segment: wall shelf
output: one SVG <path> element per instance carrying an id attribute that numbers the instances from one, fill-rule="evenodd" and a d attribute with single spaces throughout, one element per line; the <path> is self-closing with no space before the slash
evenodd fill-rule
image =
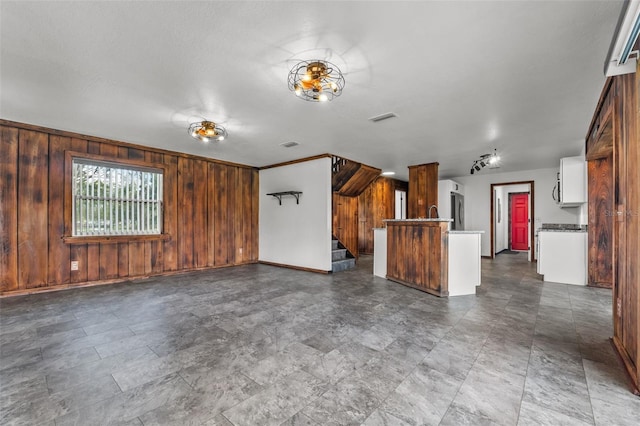
<path id="1" fill-rule="evenodd" d="M 272 196 L 278 199 L 280 205 L 282 205 L 282 197 L 285 196 L 292 196 L 296 198 L 296 204 L 299 204 L 299 199 L 302 192 L 298 191 L 283 191 L 285 192 L 281 192 L 269 193 L 265 195 Z"/>

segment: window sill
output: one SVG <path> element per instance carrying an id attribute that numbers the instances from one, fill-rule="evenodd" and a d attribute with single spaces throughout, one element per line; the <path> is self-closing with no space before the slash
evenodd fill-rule
<path id="1" fill-rule="evenodd" d="M 100 243 L 112 243 L 131 242 L 154 241 L 166 241 L 171 239 L 171 234 L 158 234 L 156 235 L 129 235 L 107 236 L 66 236 L 62 237 L 63 242 L 70 245 L 77 244 Z"/>

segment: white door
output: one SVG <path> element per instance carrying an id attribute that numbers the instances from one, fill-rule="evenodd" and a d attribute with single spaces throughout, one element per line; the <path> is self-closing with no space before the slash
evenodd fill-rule
<path id="1" fill-rule="evenodd" d="M 406 219 L 406 191 L 396 190 L 395 193 L 395 219 Z"/>

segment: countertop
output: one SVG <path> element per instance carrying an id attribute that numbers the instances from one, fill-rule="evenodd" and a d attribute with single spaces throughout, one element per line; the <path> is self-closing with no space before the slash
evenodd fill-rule
<path id="1" fill-rule="evenodd" d="M 384 219 L 383 222 L 403 222 L 407 221 L 422 222 L 453 222 L 453 219 L 434 218 L 428 219 L 430 218 L 413 218 L 411 219 Z"/>
<path id="2" fill-rule="evenodd" d="M 544 232 L 562 232 L 581 233 L 586 233 L 587 231 L 588 230 L 576 229 L 539 229 L 535 232 L 537 233 Z"/>
<path id="3" fill-rule="evenodd" d="M 483 234 L 486 232 L 482 230 L 451 230 L 447 232 L 450 234 Z"/>

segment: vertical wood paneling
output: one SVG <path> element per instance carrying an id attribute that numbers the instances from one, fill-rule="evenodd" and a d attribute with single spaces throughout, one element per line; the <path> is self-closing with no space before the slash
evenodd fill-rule
<path id="1" fill-rule="evenodd" d="M 178 220 L 178 232 L 177 232 L 179 252 L 178 263 L 179 269 L 189 269 L 193 267 L 194 241 L 193 235 L 194 227 L 193 223 L 194 215 L 194 192 L 193 169 L 193 161 L 185 158 L 178 158 L 178 201 L 181 208 Z"/>
<path id="2" fill-rule="evenodd" d="M 148 270 L 145 264 L 145 273 L 160 274 L 163 270 L 163 241 L 159 241 L 150 241 L 146 243 L 145 251 L 148 262 Z M 154 152 L 147 152 L 145 155 L 145 161 L 153 165 L 162 165 L 164 158 L 163 154 Z"/>
<path id="3" fill-rule="evenodd" d="M 16 206 L 18 202 L 18 163 L 19 133 L 18 129 L 5 127 L 1 127 L 0 152 L 0 205 L 0 291 L 12 291 L 18 289 L 17 271 L 18 267 L 18 215 Z"/>
<path id="4" fill-rule="evenodd" d="M 145 242 L 131 242 L 128 244 L 129 252 L 128 254 L 129 258 L 129 276 L 141 276 L 145 274 L 145 267 L 150 264 L 145 256 Z M 144 160 L 144 150 L 133 148 L 128 148 L 128 159 Z"/>
<path id="5" fill-rule="evenodd" d="M 241 178 L 241 192 L 239 198 L 242 204 L 242 222 L 241 220 L 242 230 L 241 234 L 242 240 L 242 252 L 239 261 L 244 262 L 251 260 L 251 236 L 256 231 L 253 229 L 252 216 L 252 197 L 251 193 L 252 187 L 252 170 L 248 169 L 241 169 L 239 171 Z"/>
<path id="6" fill-rule="evenodd" d="M 17 210 L 18 214 L 18 284 L 19 288 L 34 288 L 48 285 L 48 187 L 47 180 L 43 178 L 48 169 L 48 134 L 25 130 L 20 130 L 19 134 L 18 185 L 19 193 Z"/>
<path id="7" fill-rule="evenodd" d="M 388 222 L 387 229 L 388 255 L 387 260 L 387 278 L 418 289 L 440 296 L 448 296 L 448 282 L 447 267 L 448 263 L 447 252 L 448 237 L 447 232 L 449 225 L 445 222 L 395 222 Z"/>
<path id="8" fill-rule="evenodd" d="M 407 211 L 407 218 L 424 218 L 428 217 L 428 210 L 431 205 L 437 205 L 438 199 L 438 163 L 430 163 L 428 164 L 418 165 L 409 167 L 409 187 Z"/>
<path id="9" fill-rule="evenodd" d="M 164 228 L 163 232 L 171 236 L 171 239 L 163 242 L 163 271 L 174 271 L 178 270 L 178 174 L 178 159 L 176 156 L 164 154 L 165 173 L 163 177 L 164 183 L 164 195 L 163 207 L 164 215 L 163 220 Z"/>
<path id="10" fill-rule="evenodd" d="M 193 160 L 193 181 L 194 183 L 193 190 L 193 258 L 194 266 L 199 268 L 207 266 L 208 248 L 208 239 L 206 232 L 208 225 L 208 190 L 207 186 L 208 176 L 208 167 L 207 162 L 200 160 Z"/>
<path id="11" fill-rule="evenodd" d="M 259 174 L 257 170 L 251 170 L 252 178 L 252 188 L 251 192 L 252 206 L 252 215 L 251 220 L 252 224 L 251 253 L 250 261 L 257 261 L 259 257 Z"/>
<path id="12" fill-rule="evenodd" d="M 214 171 L 215 181 L 219 183 L 216 187 L 215 206 L 213 214 L 214 220 L 214 238 L 215 250 L 214 265 L 219 266 L 229 264 L 229 251 L 232 250 L 231 244 L 233 240 L 230 240 L 228 234 L 228 223 L 229 213 L 228 194 L 229 190 L 228 183 L 227 165 L 215 164 Z"/>
<path id="13" fill-rule="evenodd" d="M 395 190 L 397 189 L 406 191 L 407 187 L 406 183 L 398 180 L 382 177 L 378 177 L 358 198 L 358 216 L 359 220 L 358 237 L 358 243 L 360 254 L 373 254 L 374 248 L 373 228 L 379 228 L 384 227 L 384 219 L 393 219 L 395 215 Z"/>
<path id="14" fill-rule="evenodd" d="M 349 251 L 357 258 L 358 254 L 358 197 L 350 197 L 340 195 L 334 191 L 332 199 L 333 220 L 332 223 L 332 232 Z"/>
<path id="15" fill-rule="evenodd" d="M 215 265 L 216 247 L 216 223 L 215 219 L 217 202 L 217 192 L 216 167 L 215 163 L 208 163 L 207 207 L 208 216 L 207 219 L 207 266 L 211 266 Z"/>
<path id="16" fill-rule="evenodd" d="M 622 110 L 624 129 L 619 137 L 614 138 L 616 143 L 614 157 L 615 167 L 619 177 L 616 183 L 616 206 L 618 211 L 622 212 L 621 218 L 615 222 L 617 226 L 618 242 L 614 255 L 617 264 L 614 270 L 617 277 L 621 299 L 622 329 L 621 341 L 630 357 L 636 361 L 636 375 L 638 375 L 638 363 L 640 356 L 638 349 L 638 342 L 640 333 L 638 320 L 639 316 L 640 300 L 638 296 L 640 284 L 629 279 L 632 272 L 638 265 L 630 262 L 629 250 L 637 244 L 637 240 L 640 236 L 636 235 L 636 241 L 630 238 L 628 225 L 634 221 L 630 218 L 634 213 L 639 215 L 640 204 L 630 204 L 635 189 L 630 186 L 640 164 L 634 162 L 633 150 L 632 146 L 639 144 L 637 129 L 637 88 L 635 84 L 636 74 L 627 74 L 619 77 L 621 99 L 624 106 Z"/>
<path id="17" fill-rule="evenodd" d="M 100 279 L 110 279 L 117 278 L 119 274 L 118 244 L 108 243 L 101 243 L 99 250 L 99 275 Z M 106 144 L 100 144 L 100 155 L 107 156 L 113 158 L 117 158 L 118 154 L 118 146 Z"/>
<path id="18" fill-rule="evenodd" d="M 588 250 L 589 260 L 588 275 L 589 285 L 611 288 L 613 283 L 613 236 L 614 214 L 615 209 L 613 197 L 614 193 L 613 182 L 613 156 L 611 156 L 588 162 L 588 216 L 589 220 L 588 233 Z"/>
<path id="19" fill-rule="evenodd" d="M 175 154 L 162 153 L 121 143 L 91 138 L 86 139 L 59 131 L 34 130 L 29 126 L 17 124 L 16 128 L 2 125 L 0 168 L 3 177 L 0 188 L 0 292 L 4 293 L 42 286 L 52 286 L 148 275 L 180 270 L 258 261 L 258 170 Z M 170 237 L 164 240 L 117 242 L 65 243 L 63 237 L 72 235 L 72 223 L 66 219 L 73 208 L 66 155 L 66 151 L 99 155 L 107 159 L 131 159 L 143 161 L 151 167 L 162 165 L 164 169 L 163 216 L 163 233 Z M 78 261 L 78 270 L 71 271 L 72 261 Z"/>
<path id="20" fill-rule="evenodd" d="M 49 178 L 48 206 L 48 283 L 66 284 L 70 282 L 70 247 L 63 242 L 62 238 L 65 234 L 64 207 L 65 209 L 65 192 L 53 188 L 64 188 L 65 182 L 69 179 L 65 179 L 65 150 L 71 149 L 71 140 L 67 137 L 52 135 L 49 138 Z"/>
<path id="21" fill-rule="evenodd" d="M 638 108 L 640 66 L 636 73 L 609 78 L 606 83 L 587 138 L 587 157 L 589 161 L 589 224 L 590 248 L 589 279 L 598 278 L 603 275 L 598 269 L 604 263 L 611 263 L 611 279 L 613 286 L 613 342 L 637 391 L 640 386 L 640 221 L 640 112 Z M 594 256 L 593 249 L 596 244 L 602 245 Z M 596 256 L 603 253 L 605 257 L 604 261 Z M 607 217 L 602 217 L 603 210 Z M 594 212 L 598 217 L 591 217 Z"/>
<path id="22" fill-rule="evenodd" d="M 230 192 L 230 203 L 232 207 L 232 228 L 234 232 L 231 236 L 234 242 L 234 250 L 232 258 L 233 263 L 237 264 L 242 262 L 243 242 L 244 240 L 242 235 L 243 229 L 243 205 L 241 197 L 242 191 L 241 175 L 238 169 L 234 168 L 230 182 L 230 187 L 236 189 Z"/>
<path id="23" fill-rule="evenodd" d="M 87 254 L 87 244 L 76 244 L 70 246 L 70 261 L 78 261 L 78 269 L 75 271 L 70 271 L 70 282 L 73 283 L 86 282 L 88 279 Z M 83 153 L 87 152 L 88 144 L 86 140 L 77 138 L 71 138 L 71 151 Z M 71 191 L 67 191 L 69 197 L 65 197 L 65 208 L 72 209 Z M 72 223 L 65 223 L 65 235 L 72 235 Z"/>

